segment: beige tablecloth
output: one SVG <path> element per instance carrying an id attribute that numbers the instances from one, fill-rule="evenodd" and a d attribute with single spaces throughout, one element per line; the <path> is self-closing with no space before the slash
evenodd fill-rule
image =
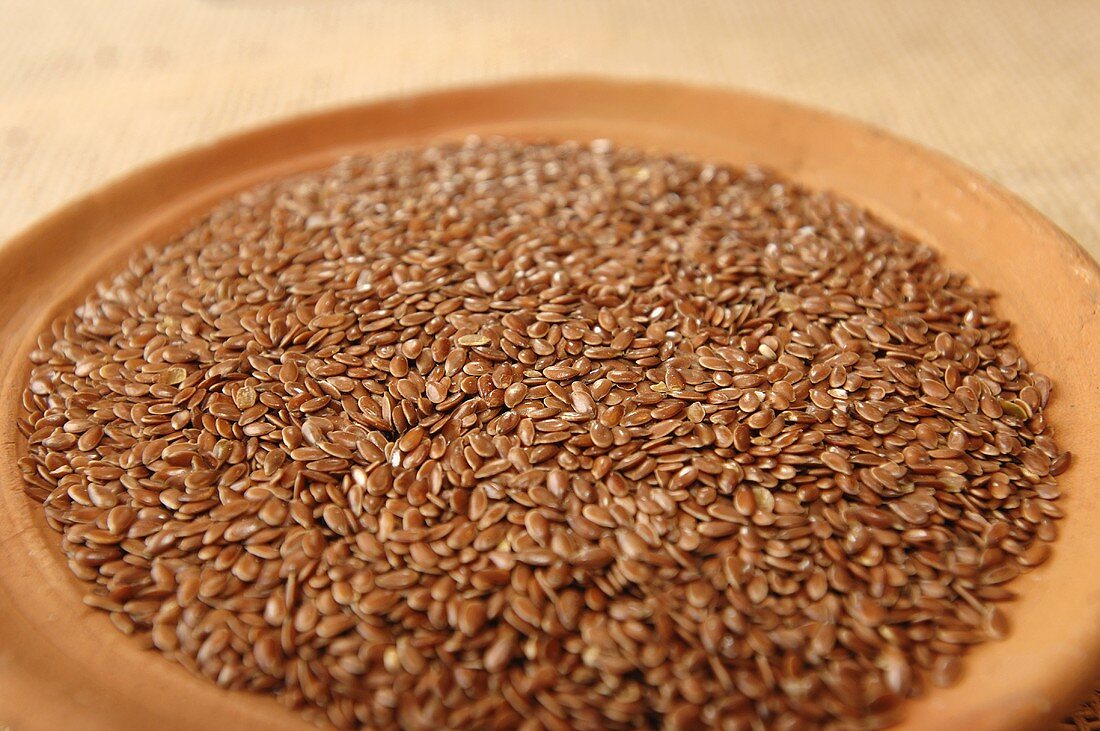
<path id="1" fill-rule="evenodd" d="M 0 0 L 0 240 L 12 234 L 51 208 L 140 164 L 219 135 L 307 109 L 421 89 L 524 75 L 587 73 L 682 79 L 763 91 L 863 118 L 950 154 L 1008 186 L 1050 216 L 1095 255 L 1100 254 L 1100 2 L 1093 0 L 1034 0 L 887 2 L 844 0 L 794 2 L 715 0 L 434 0 Z"/>
<path id="2" fill-rule="evenodd" d="M 66 200 L 146 162 L 222 134 L 308 109 L 416 90 L 519 76 L 584 73 L 680 79 L 762 91 L 859 117 L 948 153 L 999 181 L 1035 205 L 1100 258 L 1100 4 L 1097 0 L 879 1 L 587 0 L 55 0 L 0 0 L 0 241 Z"/>

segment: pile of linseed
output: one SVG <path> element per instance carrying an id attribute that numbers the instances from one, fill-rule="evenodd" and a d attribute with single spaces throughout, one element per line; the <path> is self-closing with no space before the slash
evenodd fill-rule
<path id="1" fill-rule="evenodd" d="M 87 604 L 108 611 L 117 628 L 224 687 L 269 693 L 341 728 L 726 728 L 880 727 L 896 718 L 898 700 L 956 680 L 966 647 L 1005 635 L 1012 578 L 1047 559 L 1060 514 L 1054 477 L 1067 466 L 1043 414 L 1052 383 L 1031 370 L 991 307 L 992 295 L 940 266 L 934 253 L 851 205 L 764 174 L 595 144 L 536 145 L 476 141 L 347 160 L 328 170 L 268 184 L 229 200 L 179 238 L 141 253 L 41 336 L 24 399 L 27 491 L 42 504 L 75 574 L 90 583 Z"/>

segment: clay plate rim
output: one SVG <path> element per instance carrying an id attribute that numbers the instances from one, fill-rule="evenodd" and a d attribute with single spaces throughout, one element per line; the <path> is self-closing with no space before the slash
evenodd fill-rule
<path id="1" fill-rule="evenodd" d="M 1100 267 L 1063 232 L 1013 195 L 953 161 L 859 122 L 753 94 L 655 81 L 631 82 L 589 78 L 557 78 L 519 81 L 426 94 L 325 111 L 236 135 L 170 158 L 124 177 L 50 215 L 0 248 L 0 550 L 0 726 L 21 731 L 67 727 L 76 722 L 86 730 L 233 728 L 307 729 L 313 726 L 266 698 L 226 692 L 139 647 L 80 601 L 80 585 L 61 560 L 56 537 L 19 489 L 19 436 L 14 425 L 32 337 L 52 313 L 75 302 L 80 292 L 139 243 L 171 235 L 225 194 L 274 175 L 319 167 L 346 153 L 481 133 L 536 138 L 610 138 L 618 142 L 737 164 L 760 163 L 810 187 L 835 191 L 942 250 L 947 264 L 1002 292 L 998 308 L 1017 324 L 1016 338 L 1035 365 L 1057 383 L 1051 414 L 1062 446 L 1074 451 L 1074 465 L 1063 478 L 1065 518 L 1051 561 L 1014 583 L 1022 598 L 1008 607 L 1015 629 L 1005 642 L 985 644 L 968 655 L 963 683 L 906 704 L 903 729 L 1020 729 L 1041 727 L 1060 718 L 1100 674 L 1100 564 L 1100 498 L 1088 479 L 1100 471 L 1100 447 L 1089 442 L 1100 405 L 1100 382 L 1092 367 L 1100 350 Z"/>

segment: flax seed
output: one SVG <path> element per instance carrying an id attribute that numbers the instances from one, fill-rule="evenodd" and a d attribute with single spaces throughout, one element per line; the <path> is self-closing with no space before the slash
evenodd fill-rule
<path id="1" fill-rule="evenodd" d="M 145 249 L 39 337 L 18 422 L 27 444 L 19 465 L 78 578 L 91 584 L 84 600 L 137 640 L 226 688 L 268 693 L 340 728 L 738 728 L 875 727 L 902 699 L 959 679 L 968 646 L 1008 635 L 1012 580 L 1049 559 L 1061 512 L 1055 478 L 1070 466 L 1046 422 L 1051 381 L 1031 371 L 985 292 L 941 266 L 932 250 L 846 202 L 769 175 L 596 144 L 475 141 L 345 159 L 330 169 L 264 184 L 225 203 L 173 240 Z"/>

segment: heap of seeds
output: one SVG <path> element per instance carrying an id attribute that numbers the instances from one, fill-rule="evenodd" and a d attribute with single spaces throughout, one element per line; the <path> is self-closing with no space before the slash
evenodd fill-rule
<path id="1" fill-rule="evenodd" d="M 606 145 L 471 142 L 349 159 L 328 170 L 264 185 L 227 202 L 171 243 L 146 249 L 40 337 L 23 402 L 27 491 L 43 505 L 75 574 L 90 583 L 87 604 L 108 611 L 116 627 L 224 687 L 268 693 L 340 728 L 726 728 L 882 727 L 896 718 L 898 700 L 956 680 L 966 647 L 1005 635 L 1010 580 L 1046 559 L 1060 514 L 1054 477 L 1067 466 L 1043 414 L 1052 383 L 1031 371 L 991 307 L 992 295 L 939 266 L 935 254 L 851 205 L 762 174 Z"/>

